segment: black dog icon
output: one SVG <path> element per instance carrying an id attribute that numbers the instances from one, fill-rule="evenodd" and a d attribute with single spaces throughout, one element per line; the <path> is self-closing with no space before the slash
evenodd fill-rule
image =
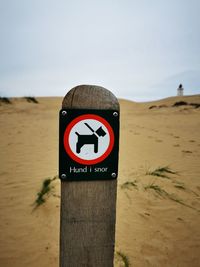
<path id="1" fill-rule="evenodd" d="M 94 146 L 94 153 L 98 153 L 98 139 L 99 137 L 103 137 L 107 134 L 106 133 L 102 128 L 102 126 L 100 127 L 95 131 L 86 123 L 84 123 L 92 132 L 94 134 L 88 135 L 82 135 L 77 132 L 74 132 L 77 134 L 78 138 L 78 140 L 76 146 L 76 153 L 80 153 L 83 146 L 87 144 L 93 144 Z"/>

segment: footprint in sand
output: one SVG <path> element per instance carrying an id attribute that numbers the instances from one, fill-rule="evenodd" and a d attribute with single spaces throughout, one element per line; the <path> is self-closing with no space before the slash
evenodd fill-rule
<path id="1" fill-rule="evenodd" d="M 182 152 L 186 154 L 189 154 L 194 153 L 192 151 L 188 150 L 182 150 Z"/>
<path id="2" fill-rule="evenodd" d="M 158 139 L 154 141 L 161 143 L 162 142 L 164 142 L 162 140 Z"/>
<path id="3" fill-rule="evenodd" d="M 175 144 L 172 146 L 176 147 L 180 147 L 180 145 L 179 144 Z"/>

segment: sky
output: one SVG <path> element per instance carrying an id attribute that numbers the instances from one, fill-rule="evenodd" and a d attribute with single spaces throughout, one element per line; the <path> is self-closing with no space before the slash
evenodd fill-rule
<path id="1" fill-rule="evenodd" d="M 175 95 L 179 83 L 183 84 L 185 94 L 200 94 L 200 0 L 194 0 L 88 0 L 0 0 L 0 96 L 64 96 L 71 88 L 81 84 L 92 84 L 102 86 L 113 92 L 117 97 L 140 101 L 145 101 L 167 97 Z"/>

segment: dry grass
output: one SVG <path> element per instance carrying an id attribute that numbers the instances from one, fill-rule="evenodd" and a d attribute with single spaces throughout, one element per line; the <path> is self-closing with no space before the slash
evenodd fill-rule
<path id="1" fill-rule="evenodd" d="M 178 173 L 179 172 L 172 171 L 170 167 L 169 166 L 165 166 L 163 167 L 159 167 L 153 170 L 147 170 L 145 174 L 146 175 L 156 176 L 158 177 L 170 179 L 171 178 L 167 175 L 172 174 L 177 175 Z"/>
<path id="2" fill-rule="evenodd" d="M 158 185 L 154 184 L 154 182 L 153 182 L 149 184 L 144 186 L 144 189 L 147 190 L 154 190 L 159 196 L 167 198 L 182 205 L 195 210 L 199 212 L 199 210 L 190 205 L 186 203 L 175 194 L 171 194 L 169 193 L 163 189 Z M 185 189 L 185 187 L 180 185 L 179 186 L 181 187 Z"/>
<path id="3" fill-rule="evenodd" d="M 133 188 L 138 189 L 137 182 L 137 180 L 133 181 L 128 181 L 124 183 L 121 185 L 120 184 L 121 189 L 127 189 L 131 190 Z"/>

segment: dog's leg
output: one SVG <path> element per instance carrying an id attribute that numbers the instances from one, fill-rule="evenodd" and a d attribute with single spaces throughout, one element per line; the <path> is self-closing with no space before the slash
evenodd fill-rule
<path id="1" fill-rule="evenodd" d="M 94 153 L 98 153 L 98 139 L 97 139 L 94 144 Z"/>
<path id="2" fill-rule="evenodd" d="M 81 147 L 79 143 L 80 142 L 77 142 L 76 147 L 76 153 L 80 154 L 78 153 L 80 153 Z"/>
<path id="3" fill-rule="evenodd" d="M 77 132 L 75 132 L 76 136 L 77 134 L 78 140 L 76 144 L 76 153 L 78 153 L 79 155 L 81 147 L 79 141 L 80 134 Z"/>

